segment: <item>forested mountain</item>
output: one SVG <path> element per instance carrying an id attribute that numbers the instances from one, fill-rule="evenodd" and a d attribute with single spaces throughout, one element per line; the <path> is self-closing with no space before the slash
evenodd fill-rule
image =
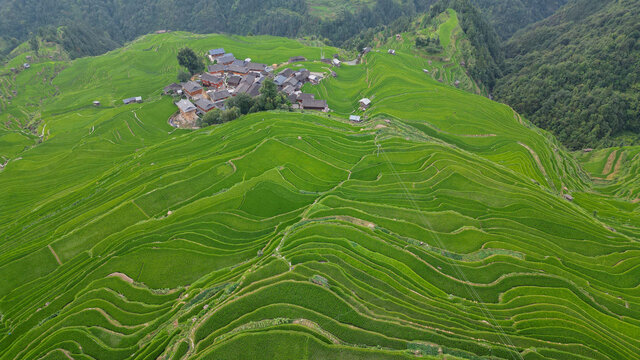
<path id="1" fill-rule="evenodd" d="M 484 14 L 501 38 L 507 39 L 520 29 L 530 24 L 541 20 L 551 15 L 567 2 L 567 0 L 473 0 L 473 2 Z"/>
<path id="2" fill-rule="evenodd" d="M 498 100 L 508 103 L 539 126 L 553 131 L 565 144 L 574 149 L 594 145 L 606 146 L 637 141 L 637 136 L 626 137 L 624 140 L 616 136 L 627 132 L 640 133 L 640 44 L 640 0 L 600 1 L 575 0 L 554 15 L 517 34 L 506 45 L 506 76 L 497 82 L 494 93 Z"/>
<path id="3" fill-rule="evenodd" d="M 369 6 L 363 6 L 352 12 L 344 10 L 336 16 L 324 20 L 309 14 L 308 3 L 304 0 L 241 0 L 229 1 L 215 0 L 206 2 L 169 0 L 160 2 L 147 0 L 133 2 L 93 0 L 26 1 L 12 0 L 0 0 L 0 33 L 7 43 L 15 45 L 27 39 L 30 33 L 34 33 L 43 28 L 73 25 L 72 35 L 79 34 L 78 27 L 87 32 L 99 35 L 102 44 L 111 42 L 121 44 L 140 35 L 163 29 L 184 30 L 199 33 L 266 34 L 291 37 L 309 35 L 320 36 L 337 45 L 367 28 L 390 23 L 402 16 L 410 16 L 427 11 L 433 0 L 377 0 Z M 102 45 L 91 48 L 88 41 L 77 55 L 94 55 L 97 50 L 102 50 Z"/>
<path id="4" fill-rule="evenodd" d="M 143 0 L 132 2 L 117 0 L 73 0 L 42 1 L 0 0 L 0 50 L 8 51 L 29 37 L 31 33 L 37 33 L 45 28 L 70 25 L 61 42 L 73 56 L 95 55 L 144 34 L 163 29 L 182 30 L 200 33 L 267 34 L 292 37 L 313 35 L 328 39 L 331 44 L 341 46 L 349 39 L 366 30 L 377 26 L 388 25 L 402 17 L 409 17 L 426 12 L 436 0 L 380 0 L 352 3 L 345 0 L 337 0 L 331 3 L 319 0 L 234 0 L 230 1 L 214 0 L 205 2 L 168 0 L 162 1 Z M 507 38 L 519 28 L 549 15 L 567 0 L 472 0 L 496 29 L 502 38 Z M 314 8 L 331 6 L 335 7 L 334 16 L 320 16 Z M 85 34 L 91 34 L 91 38 L 81 39 Z"/>

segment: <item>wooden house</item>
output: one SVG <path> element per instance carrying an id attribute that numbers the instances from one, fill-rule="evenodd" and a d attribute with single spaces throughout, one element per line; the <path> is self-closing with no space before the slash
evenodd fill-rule
<path id="1" fill-rule="evenodd" d="M 213 87 L 217 89 L 223 85 L 223 78 L 218 76 L 213 75 L 208 73 L 205 73 L 201 75 L 202 84 L 207 87 Z"/>
<path id="2" fill-rule="evenodd" d="M 193 81 L 189 81 L 183 85 L 183 89 L 186 94 L 191 97 L 193 97 L 197 95 L 200 95 L 204 93 L 204 91 L 201 85 Z"/>
<path id="3" fill-rule="evenodd" d="M 364 98 L 359 101 L 360 108 L 361 110 L 365 110 L 370 106 L 371 102 L 371 100 L 367 98 Z"/>
<path id="4" fill-rule="evenodd" d="M 207 99 L 200 99 L 195 102 L 195 105 L 201 112 L 206 113 L 210 111 L 215 108 L 216 108 L 216 105 L 211 101 Z"/>

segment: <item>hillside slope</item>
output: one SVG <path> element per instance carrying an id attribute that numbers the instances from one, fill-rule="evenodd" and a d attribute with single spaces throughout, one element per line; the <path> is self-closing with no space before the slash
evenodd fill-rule
<path id="1" fill-rule="evenodd" d="M 264 63 L 279 63 L 296 54 L 315 60 L 336 49 L 307 47 L 289 39 L 172 33 L 144 37 L 104 56 L 59 62 L 65 66 L 51 82 L 33 82 L 33 91 L 53 86 L 59 93 L 41 100 L 43 142 L 15 154 L 0 172 L 0 359 L 186 359 L 346 359 L 407 359 L 416 357 L 462 359 L 494 358 L 515 359 L 634 359 L 640 356 L 640 248 L 638 235 L 563 198 L 562 194 L 593 192 L 588 176 L 554 138 L 530 124 L 508 107 L 438 82 L 423 72 L 429 60 L 401 48 L 395 57 L 375 48 L 360 65 L 336 68 L 336 75 L 312 89 L 335 110 L 329 114 L 281 112 L 256 113 L 225 124 L 194 131 L 174 129 L 166 121 L 176 110 L 170 99 L 159 95 L 164 84 L 173 81 L 178 68 L 174 53 L 186 44 L 200 52 L 218 46 Z M 365 95 L 373 100 L 362 125 L 349 123 L 344 116 L 358 112 L 357 101 Z M 121 105 L 122 98 L 141 95 L 143 104 Z M 34 74 L 24 71 L 16 75 L 15 83 L 22 84 Z M 616 220 L 627 214 L 612 208 L 608 216 Z M 36 72 L 56 63 L 45 61 L 34 65 Z M 96 98 L 104 105 L 98 109 L 90 105 Z M 21 91 L 14 100 L 18 105 L 25 93 Z"/>
<path id="2" fill-rule="evenodd" d="M 637 143 L 640 132 L 640 33 L 640 2 L 636 0 L 608 1 L 589 1 L 575 0 L 551 17 L 518 34 L 506 44 L 507 58 L 506 76 L 496 83 L 494 94 L 498 100 L 508 103 L 539 126 L 553 131 L 560 140 L 572 149 Z M 632 132 L 631 136 L 619 137 Z"/>

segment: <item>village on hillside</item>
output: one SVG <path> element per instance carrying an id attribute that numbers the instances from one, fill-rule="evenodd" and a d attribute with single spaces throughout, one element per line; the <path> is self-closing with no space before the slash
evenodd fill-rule
<path id="1" fill-rule="evenodd" d="M 209 50 L 207 57 L 212 62 L 203 73 L 192 77 L 189 81 L 182 83 L 172 83 L 164 88 L 164 95 L 177 95 L 182 98 L 175 103 L 180 112 L 170 119 L 170 124 L 175 127 L 184 128 L 194 128 L 199 117 L 214 109 L 224 110 L 226 101 L 240 94 L 246 94 L 254 98 L 260 95 L 260 90 L 265 80 L 272 79 L 279 91 L 285 94 L 292 105 L 293 109 L 315 110 L 325 112 L 329 111 L 326 100 L 315 99 L 314 94 L 304 93 L 300 90 L 305 83 L 318 84 L 324 77 L 324 73 L 313 73 L 306 69 L 302 68 L 296 71 L 286 68 L 279 72 L 275 72 L 276 64 L 270 65 L 251 61 L 252 59 L 236 59 L 233 53 L 226 53 L 223 48 Z M 291 57 L 285 65 L 308 60 L 303 56 Z M 339 66 L 339 60 L 335 58 L 329 61 L 331 65 Z"/>

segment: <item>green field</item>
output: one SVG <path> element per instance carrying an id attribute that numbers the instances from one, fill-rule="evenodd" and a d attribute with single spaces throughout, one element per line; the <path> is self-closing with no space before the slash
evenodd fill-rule
<path id="1" fill-rule="evenodd" d="M 176 110 L 170 98 L 160 96 L 162 87 L 176 79 L 176 50 L 186 44 L 201 53 L 215 46 L 269 65 L 299 54 L 313 61 L 337 49 L 310 47 L 289 39 L 176 33 L 146 36 L 106 55 L 69 61 L 42 59 L 31 68 L 5 80 L 20 91 L 1 111 L 2 124 L 12 116 L 22 124 L 36 123 L 35 136 L 18 125 L 2 125 L 0 153 L 8 161 L 0 173 L 0 354 L 0 359 L 391 359 L 638 359 L 640 355 L 640 206 L 637 201 L 638 148 L 618 149 L 621 164 L 608 183 L 599 183 L 593 174 L 611 175 L 605 168 L 612 149 L 583 156 L 569 153 L 548 133 L 541 131 L 506 106 L 442 83 L 422 73 L 428 62 L 407 45 L 392 56 L 382 47 L 366 55 L 362 64 L 335 69 L 338 76 L 304 88 L 329 102 L 332 112 L 258 112 L 221 125 L 193 131 L 173 129 L 166 121 Z M 356 108 L 359 98 L 370 97 L 373 105 L 363 114 Z M 345 120 L 349 114 L 365 115 L 367 120 L 358 126 Z M 142 95 L 143 104 L 123 105 L 122 98 Z M 99 109 L 90 105 L 93 99 L 103 102 Z M 573 194 L 574 202 L 564 200 L 563 194 Z M 39 104 L 26 105 L 40 95 Z"/>

